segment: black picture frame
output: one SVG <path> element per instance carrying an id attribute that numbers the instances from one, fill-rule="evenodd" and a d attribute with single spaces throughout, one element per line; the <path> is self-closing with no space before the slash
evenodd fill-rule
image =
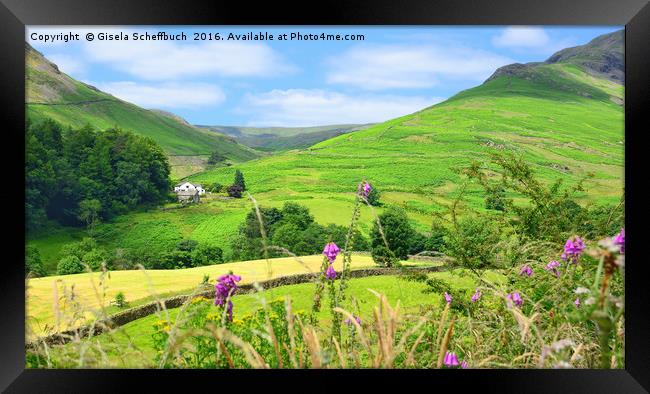
<path id="1" fill-rule="evenodd" d="M 416 390 L 416 383 L 428 391 L 469 389 L 500 392 L 633 393 L 650 391 L 650 358 L 649 321 L 645 306 L 649 300 L 645 287 L 647 263 L 642 260 L 641 227 L 644 221 L 642 204 L 643 137 L 650 129 L 647 112 L 650 106 L 650 8 L 645 0 L 608 1 L 578 0 L 511 0 L 489 1 L 470 0 L 442 1 L 413 0 L 336 3 L 332 1 L 305 2 L 286 5 L 276 1 L 253 4 L 247 1 L 219 2 L 182 1 L 86 0 L 0 0 L 0 108 L 5 149 L 1 157 L 8 187 L 0 195 L 4 214 L 5 234 L 0 279 L 4 312 L 0 321 L 0 389 L 10 392 L 112 392 L 131 391 L 138 382 L 146 382 L 145 392 L 167 391 L 178 385 L 204 383 L 219 391 L 229 385 L 238 390 L 249 390 L 254 383 L 273 389 L 309 391 L 367 389 L 372 384 L 381 388 Z M 24 210 L 14 208 L 24 201 L 23 183 L 25 104 L 25 25 L 46 25 L 312 25 L 625 25 L 625 175 L 626 205 L 631 214 L 626 215 L 626 370 L 497 370 L 301 371 L 55 370 L 26 370 L 24 340 L 25 302 L 25 286 L 22 262 L 24 258 Z"/>

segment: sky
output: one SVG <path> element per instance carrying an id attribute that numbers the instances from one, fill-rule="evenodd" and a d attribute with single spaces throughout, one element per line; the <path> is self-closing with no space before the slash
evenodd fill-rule
<path id="1" fill-rule="evenodd" d="M 192 124 L 269 127 L 274 126 L 297 127 L 321 125 L 380 122 L 414 112 L 444 100 L 463 90 L 479 85 L 499 67 L 516 62 L 543 61 L 559 49 L 584 44 L 599 35 L 619 30 L 621 26 L 560 27 L 542 26 L 437 27 L 423 26 L 397 27 L 324 27 L 132 26 L 31 26 L 26 29 L 26 40 L 67 74 L 124 100 L 149 109 L 162 109 L 180 115 Z M 363 39 L 334 41 L 300 39 L 278 40 L 279 35 L 292 33 L 313 34 L 363 35 Z M 185 33 L 186 41 L 133 41 L 132 33 Z M 226 40 L 230 32 L 234 35 L 266 33 L 273 34 L 274 40 Z M 45 42 L 43 36 L 79 32 L 80 41 Z M 130 40 L 99 40 L 101 33 L 128 35 Z M 195 33 L 218 34 L 222 40 L 194 40 Z M 96 38 L 91 42 L 84 38 L 90 32 Z"/>

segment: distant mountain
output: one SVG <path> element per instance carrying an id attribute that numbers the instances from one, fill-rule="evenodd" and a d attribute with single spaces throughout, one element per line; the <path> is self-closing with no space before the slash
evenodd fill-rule
<path id="1" fill-rule="evenodd" d="M 294 149 L 303 149 L 330 138 L 355 131 L 362 130 L 371 126 L 373 124 L 345 124 L 341 125 L 335 125 L 304 127 L 250 127 L 228 126 L 215 126 L 197 125 L 197 127 L 228 135 L 234 138 L 239 142 L 250 147 L 261 150 L 270 151 L 278 151 Z"/>
<path id="2" fill-rule="evenodd" d="M 498 68 L 495 72 L 487 81 L 506 75 L 530 78 L 533 69 L 542 64 L 552 64 L 559 63 L 576 65 L 589 74 L 595 76 L 608 79 L 622 85 L 624 82 L 624 31 L 620 30 L 615 32 L 599 36 L 588 43 L 584 45 L 564 49 L 555 53 L 544 62 L 535 62 L 523 64 L 517 63 Z"/>
<path id="3" fill-rule="evenodd" d="M 92 86 L 74 79 L 59 70 L 56 64 L 51 62 L 28 44 L 26 44 L 26 105 L 29 118 L 34 121 L 47 117 L 53 119 L 66 126 L 80 127 L 89 124 L 94 127 L 101 129 L 117 126 L 151 138 L 159 144 L 172 158 L 172 165 L 183 165 L 184 156 L 206 156 L 216 150 L 232 161 L 242 161 L 249 160 L 260 156 L 259 152 L 240 144 L 232 138 L 219 133 L 211 132 L 194 127 L 178 116 L 165 111 L 144 109 L 133 104 L 119 99 Z M 193 171 L 202 166 L 193 158 Z"/>

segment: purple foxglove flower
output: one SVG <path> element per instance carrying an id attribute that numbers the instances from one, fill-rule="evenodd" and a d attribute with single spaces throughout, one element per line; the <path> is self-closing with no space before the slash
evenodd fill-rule
<path id="1" fill-rule="evenodd" d="M 577 305 L 575 306 L 579 308 L 581 305 L 580 299 L 578 296 L 574 302 L 574 304 Z"/>
<path id="2" fill-rule="evenodd" d="M 452 352 L 446 352 L 443 362 L 445 366 L 450 367 L 459 365 L 458 358 L 456 354 Z"/>
<path id="3" fill-rule="evenodd" d="M 566 261 L 569 260 L 574 264 L 578 262 L 579 258 L 586 246 L 581 238 L 577 236 L 570 238 L 566 241 L 564 249 L 564 253 L 562 255 L 562 259 Z"/>
<path id="4" fill-rule="evenodd" d="M 333 280 L 336 278 L 337 274 L 333 267 L 331 263 L 328 266 L 327 270 L 325 271 L 325 275 L 328 280 Z"/>
<path id="5" fill-rule="evenodd" d="M 558 277 L 560 276 L 560 272 L 559 272 L 558 268 L 560 265 L 559 261 L 553 260 L 546 265 L 545 270 L 552 272 Z"/>
<path id="6" fill-rule="evenodd" d="M 219 277 L 215 286 L 215 306 L 226 306 L 229 321 L 232 321 L 232 312 L 233 304 L 230 299 L 237 289 L 237 282 L 241 281 L 241 276 L 231 274 L 227 274 Z"/>
<path id="7" fill-rule="evenodd" d="M 508 294 L 506 298 L 511 301 L 517 306 L 521 306 L 523 304 L 523 300 L 518 292 L 514 292 L 510 294 Z"/>
<path id="8" fill-rule="evenodd" d="M 468 368 L 468 364 L 464 359 L 461 363 L 461 367 L 462 369 L 466 369 Z"/>
<path id="9" fill-rule="evenodd" d="M 623 227 L 620 232 L 614 238 L 614 243 L 619 246 L 620 246 L 620 253 L 624 255 L 625 243 L 625 231 Z"/>
<path id="10" fill-rule="evenodd" d="M 445 291 L 444 297 L 448 305 L 449 304 L 452 302 L 452 297 L 446 292 Z"/>
<path id="11" fill-rule="evenodd" d="M 363 193 L 365 197 L 368 197 L 369 194 L 372 189 L 371 185 L 367 182 L 365 182 L 363 188 Z"/>
<path id="12" fill-rule="evenodd" d="M 525 275 L 529 277 L 530 277 L 533 275 L 533 271 L 531 267 L 528 265 L 524 265 L 521 269 L 519 274 L 522 276 Z"/>
<path id="13" fill-rule="evenodd" d="M 333 242 L 328 242 L 324 248 L 323 253 L 329 260 L 331 265 L 334 261 L 335 261 L 337 256 L 340 251 L 340 248 Z"/>
<path id="14" fill-rule="evenodd" d="M 471 298 L 472 303 L 473 302 L 477 302 L 480 299 L 482 294 L 480 290 L 478 289 L 477 288 L 474 294 Z"/>
<path id="15" fill-rule="evenodd" d="M 347 317 L 344 321 L 345 324 L 351 325 L 353 324 L 351 320 L 348 318 Z M 362 324 L 360 317 L 356 316 L 354 318 L 356 322 L 360 325 Z"/>

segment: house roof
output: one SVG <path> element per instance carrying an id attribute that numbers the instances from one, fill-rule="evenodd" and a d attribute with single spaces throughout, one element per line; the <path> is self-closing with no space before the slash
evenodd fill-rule
<path id="1" fill-rule="evenodd" d="M 185 184 L 189 184 L 194 187 L 202 187 L 202 185 L 200 184 L 194 184 L 190 182 L 186 181 L 175 184 L 177 185 L 174 186 L 177 187 L 181 186 Z"/>

